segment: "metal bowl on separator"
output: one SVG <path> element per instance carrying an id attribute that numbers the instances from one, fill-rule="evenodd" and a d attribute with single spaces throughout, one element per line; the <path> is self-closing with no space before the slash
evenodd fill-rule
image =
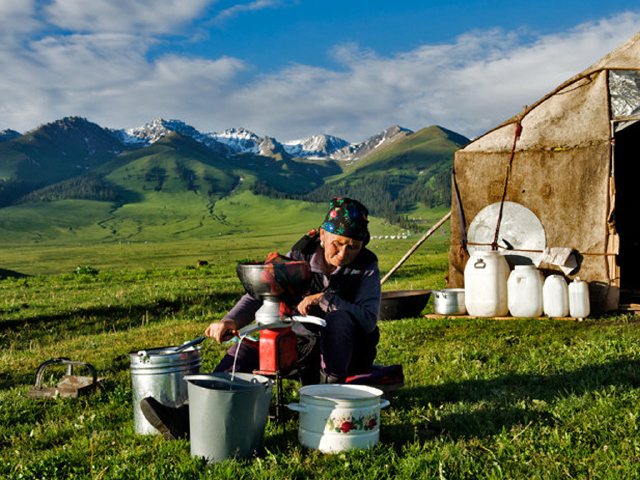
<path id="1" fill-rule="evenodd" d="M 261 299 L 265 297 L 280 298 L 284 296 L 300 297 L 307 292 L 310 284 L 311 278 L 309 265 L 305 261 L 280 260 L 267 263 L 256 262 L 252 263 L 241 263 L 237 265 L 236 270 L 238 276 L 246 291 L 255 299 Z"/>
<path id="2" fill-rule="evenodd" d="M 380 315 L 380 320 L 391 320 L 405 318 L 411 318 L 419 316 L 422 311 L 425 307 L 431 295 L 431 290 L 399 290 L 395 291 L 390 291 L 382 292 L 381 298 Z"/>

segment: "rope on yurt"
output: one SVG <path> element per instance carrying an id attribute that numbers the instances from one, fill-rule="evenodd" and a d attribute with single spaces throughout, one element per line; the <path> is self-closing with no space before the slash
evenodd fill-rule
<path id="1" fill-rule="evenodd" d="M 501 221 L 502 220 L 504 203 L 506 198 L 508 182 L 510 176 L 513 160 L 515 155 L 516 145 L 522 131 L 522 126 L 520 122 L 515 122 L 515 134 L 510 156 L 507 166 L 503 190 L 495 232 L 494 239 L 491 245 L 491 250 L 495 252 L 498 248 L 498 239 Z"/>
<path id="2" fill-rule="evenodd" d="M 541 253 L 545 252 L 544 250 L 534 249 L 522 249 L 511 247 L 505 247 L 498 245 L 495 250 L 502 249 L 511 252 Z M 575 251 L 584 256 L 588 255 L 595 256 L 606 256 L 613 257 L 618 254 L 614 252 L 587 252 Z M 472 242 L 468 242 L 467 245 L 474 247 L 482 247 L 493 246 L 493 244 L 486 243 Z M 452 246 L 456 244 L 451 243 Z"/>
<path id="3" fill-rule="evenodd" d="M 467 249 L 467 244 L 468 242 L 466 230 L 466 221 L 464 216 L 464 212 L 462 208 L 460 195 L 458 186 L 456 178 L 455 170 L 454 168 L 451 169 L 452 179 L 454 188 L 456 203 L 458 211 L 459 217 L 461 235 L 460 248 L 468 254 Z"/>

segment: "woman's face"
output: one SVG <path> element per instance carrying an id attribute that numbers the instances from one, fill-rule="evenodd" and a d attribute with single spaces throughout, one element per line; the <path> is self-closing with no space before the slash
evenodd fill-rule
<path id="1" fill-rule="evenodd" d="M 360 252 L 363 246 L 363 242 L 359 240 L 355 240 L 344 236 L 336 235 L 321 229 L 320 232 L 320 238 L 324 245 L 324 257 L 327 264 L 334 267 L 344 266 L 350 264 Z"/>

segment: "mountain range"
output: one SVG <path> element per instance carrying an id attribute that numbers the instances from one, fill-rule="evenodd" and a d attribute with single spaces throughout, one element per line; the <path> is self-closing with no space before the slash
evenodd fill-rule
<path id="1" fill-rule="evenodd" d="M 374 149 L 402 135 L 410 135 L 412 131 L 396 125 L 362 142 L 350 143 L 338 137 L 324 134 L 314 135 L 300 139 L 281 142 L 271 137 L 261 137 L 243 128 L 231 128 L 219 133 L 203 133 L 179 120 L 167 120 L 159 118 L 142 126 L 120 130 L 106 129 L 128 148 L 149 146 L 161 138 L 174 132 L 197 140 L 215 151 L 228 154 L 247 153 L 258 155 L 268 155 L 284 152 L 293 157 L 321 159 L 332 159 L 344 161 L 353 160 L 365 155 Z M 68 117 L 53 123 L 65 130 L 65 124 L 77 127 L 83 123 L 89 128 L 91 122 L 79 117 Z M 0 142 L 13 140 L 21 136 L 20 132 L 10 129 L 0 131 Z M 31 133 L 50 128 L 50 125 L 41 125 Z"/>
<path id="2" fill-rule="evenodd" d="M 176 132 L 194 139 L 206 145 L 213 150 L 220 153 L 235 154 L 274 155 L 285 153 L 292 157 L 314 159 L 331 159 L 343 161 L 348 161 L 357 159 L 376 148 L 394 140 L 399 136 L 405 136 L 414 132 L 398 126 L 393 126 L 384 131 L 362 142 L 352 144 L 338 137 L 324 134 L 314 135 L 300 139 L 281 142 L 272 137 L 262 137 L 243 128 L 231 128 L 219 133 L 203 133 L 179 120 L 156 119 L 152 122 L 139 127 L 114 131 L 116 135 L 120 137 L 125 144 L 132 145 L 140 144 L 148 145 L 171 133 Z M 227 146 L 226 151 L 221 145 Z"/>
<path id="3" fill-rule="evenodd" d="M 146 222 L 155 215 L 166 217 L 164 223 L 171 223 L 170 216 L 184 217 L 187 204 L 192 213 L 225 228 L 234 229 L 216 210 L 221 200 L 248 193 L 276 200 L 289 199 L 324 203 L 334 195 L 346 195 L 361 199 L 369 208 L 372 214 L 392 220 L 418 205 L 429 208 L 450 203 L 450 169 L 454 150 L 469 141 L 465 137 L 438 126 L 427 127 L 416 132 L 395 125 L 362 142 L 352 143 L 331 135 L 316 135 L 297 140 L 283 142 L 268 136 L 261 137 L 243 128 L 231 128 L 219 133 L 203 133 L 179 120 L 157 119 L 143 126 L 119 130 L 102 127 L 82 117 L 66 117 L 21 134 L 13 130 L 0 131 L 0 205 L 5 215 L 0 221 L 0 231 L 12 231 L 18 241 L 23 233 L 29 236 L 36 227 L 23 218 L 36 219 L 34 212 L 65 208 L 70 211 L 77 205 L 96 210 L 84 220 L 117 236 L 123 233 L 122 227 L 106 227 L 110 222 L 138 224 L 137 231 L 142 231 Z M 14 226 L 24 223 L 25 227 L 18 235 Z M 36 226 L 42 231 L 51 228 L 48 224 Z M 172 214 L 168 206 L 177 201 Z M 13 214 L 21 220 L 8 221 Z"/>

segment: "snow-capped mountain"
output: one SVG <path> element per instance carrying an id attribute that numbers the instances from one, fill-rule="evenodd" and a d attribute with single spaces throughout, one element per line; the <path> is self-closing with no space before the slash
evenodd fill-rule
<path id="1" fill-rule="evenodd" d="M 397 139 L 413 133 L 411 130 L 395 125 L 372 137 L 362 142 L 351 144 L 345 140 L 335 136 L 323 134 L 311 136 L 296 140 L 285 141 L 281 143 L 270 137 L 261 137 L 243 128 L 230 128 L 221 133 L 213 133 L 208 135 L 238 153 L 248 153 L 264 155 L 272 155 L 283 151 L 292 157 L 315 159 L 329 159 L 343 161 L 352 161 L 364 157 L 372 151 Z"/>
<path id="2" fill-rule="evenodd" d="M 193 127 L 179 120 L 174 119 L 168 120 L 158 118 L 149 123 L 142 126 L 121 130 L 115 132 L 125 144 L 133 146 L 137 145 L 144 146 L 150 145 L 172 132 L 176 132 L 184 136 L 190 137 L 197 141 L 202 143 L 218 153 L 230 153 L 227 148 L 210 135 L 204 134 L 200 132 Z"/>
<path id="3" fill-rule="evenodd" d="M 262 137 L 244 128 L 231 128 L 219 133 L 203 133 L 182 121 L 174 119 L 168 120 L 158 118 L 147 124 L 137 127 L 120 130 L 109 130 L 113 135 L 130 148 L 143 148 L 174 132 L 191 138 L 206 145 L 217 153 L 227 156 L 237 154 L 248 154 L 270 156 L 287 155 L 291 157 L 314 159 L 329 159 L 341 161 L 353 161 L 363 157 L 379 147 L 414 132 L 396 125 L 362 142 L 352 144 L 338 137 L 324 134 L 314 135 L 297 140 L 282 142 L 267 136 Z M 13 131 L 8 130 L 0 133 L 0 140 L 4 133 Z"/>
<path id="4" fill-rule="evenodd" d="M 247 130 L 242 128 L 230 128 L 220 133 L 210 133 L 208 136 L 227 146 L 236 153 L 249 153 L 259 155 L 273 155 L 284 151 L 281 144 L 271 137 L 260 137 L 254 133 Z"/>
<path id="5" fill-rule="evenodd" d="M 12 140 L 22 135 L 18 132 L 14 130 L 9 129 L 5 129 L 5 130 L 0 131 L 0 143 L 6 141 Z"/>
<path id="6" fill-rule="evenodd" d="M 230 128 L 220 133 L 211 133 L 210 136 L 215 139 L 215 140 L 228 146 L 233 150 L 237 152 L 259 154 L 260 150 L 259 146 L 262 141 L 262 139 L 255 134 L 241 127 L 242 128 Z"/>
<path id="7" fill-rule="evenodd" d="M 410 135 L 414 131 L 395 125 L 380 133 L 371 137 L 363 142 L 355 144 L 350 144 L 333 153 L 331 156 L 332 159 L 344 161 L 353 161 L 362 158 L 381 146 L 386 145 L 400 138 Z"/>
<path id="8" fill-rule="evenodd" d="M 408 138 L 409 130 L 394 126 L 361 143 L 351 144 L 337 138 L 323 135 L 287 142 L 288 154 L 281 143 L 270 137 L 260 137 L 245 129 L 229 129 L 220 134 L 204 134 L 181 121 L 158 119 L 140 127 L 121 130 L 106 128 L 81 117 L 67 117 L 42 125 L 23 134 L 12 131 L 2 131 L 4 137 L 13 138 L 0 143 L 0 165 L 5 176 L 0 189 L 0 209 L 40 189 L 81 177 L 81 183 L 68 183 L 35 198 L 79 198 L 95 200 L 91 173 L 98 177 L 130 163 L 132 174 L 113 182 L 124 181 L 122 188 L 129 188 L 130 182 L 138 179 L 143 190 L 152 188 L 156 191 L 178 191 L 183 185 L 186 191 L 198 191 L 208 195 L 224 196 L 234 190 L 241 178 L 249 174 L 252 180 L 246 184 L 253 192 L 267 195 L 316 193 L 318 199 L 330 190 L 350 187 L 345 176 L 336 181 L 329 178 L 341 172 L 347 176 L 355 171 L 361 184 L 354 188 L 370 188 L 365 177 L 370 173 L 393 171 L 392 176 L 398 177 L 398 172 L 406 172 L 407 178 L 416 177 L 432 160 L 412 151 L 418 147 L 434 148 L 436 161 L 451 162 L 451 156 L 440 150 L 453 149 L 467 142 L 464 137 L 436 126 L 425 128 Z M 111 186 L 103 186 L 100 194 L 112 198 Z M 434 139 L 445 142 L 446 147 L 426 145 Z M 58 197 L 61 191 L 66 195 L 81 195 Z M 145 158 L 154 158 L 154 162 L 147 162 Z M 365 163 L 366 169 L 357 169 Z M 381 184 L 374 188 L 385 189 Z M 302 156 L 315 159 L 307 161 Z"/>
<path id="9" fill-rule="evenodd" d="M 139 127 L 130 128 L 118 131 L 122 135 L 122 139 L 125 143 L 132 144 L 144 144 L 149 145 L 168 135 L 173 132 L 177 132 L 187 136 L 193 137 L 202 135 L 194 128 L 187 125 L 183 122 L 178 120 L 166 120 L 159 118 Z"/>
<path id="10" fill-rule="evenodd" d="M 283 145 L 286 152 L 292 156 L 296 157 L 315 158 L 330 158 L 336 152 L 350 145 L 347 141 L 337 137 L 323 134 L 324 135 L 315 135 L 298 140 L 286 141 Z"/>
<path id="11" fill-rule="evenodd" d="M 260 145 L 260 155 L 273 156 L 284 154 L 286 154 L 282 144 L 275 139 L 271 137 L 264 137 Z"/>

